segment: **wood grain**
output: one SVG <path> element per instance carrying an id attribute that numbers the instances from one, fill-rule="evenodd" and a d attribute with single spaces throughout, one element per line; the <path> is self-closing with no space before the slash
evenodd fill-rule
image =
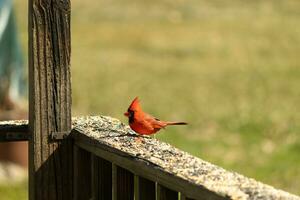
<path id="1" fill-rule="evenodd" d="M 112 190 L 113 192 L 113 200 L 134 200 L 134 175 L 129 171 L 114 164 L 113 165 L 112 170 L 113 180 L 112 178 L 113 182 L 112 184 L 113 188 Z"/>
<path id="2" fill-rule="evenodd" d="M 172 189 L 176 191 L 185 192 L 191 196 L 196 199 L 200 199 L 223 200 L 229 199 L 228 197 L 224 197 L 215 192 L 207 190 L 200 185 L 195 184 L 185 180 L 180 177 L 174 175 L 169 173 L 164 169 L 158 167 L 152 163 L 144 160 L 141 160 L 135 157 L 125 153 L 111 146 L 108 146 L 102 143 L 97 142 L 91 138 L 87 137 L 83 134 L 74 130 L 74 134 L 75 144 L 88 151 L 94 154 L 118 165 L 130 171 L 139 176 L 142 176 L 148 179 L 159 183 Z M 118 182 L 113 181 L 113 195 L 117 194 L 116 190 L 117 186 L 115 184 Z M 116 179 L 116 170 L 113 170 L 113 180 L 117 180 Z M 113 199 L 115 200 L 118 198 L 114 197 Z"/>
<path id="3" fill-rule="evenodd" d="M 92 155 L 92 199 L 95 200 L 103 200 L 112 199 L 112 163 L 109 162 L 105 160 L 94 155 Z"/>
<path id="4" fill-rule="evenodd" d="M 138 141 L 136 135 L 130 129 L 130 128 L 118 120 L 107 116 L 92 116 L 90 117 L 84 117 L 74 118 L 73 124 L 74 128 L 74 132 L 73 136 L 76 144 L 90 152 L 128 170 L 137 176 L 143 177 L 170 189 L 184 194 L 191 199 L 204 200 L 208 199 L 213 200 L 238 199 L 242 200 L 251 199 L 287 199 L 300 200 L 298 196 L 290 194 L 234 172 L 229 171 L 182 151 L 168 144 L 149 137 L 140 137 Z"/>
<path id="5" fill-rule="evenodd" d="M 29 130 L 31 134 L 29 142 L 29 199 L 58 200 L 72 199 L 73 191 L 73 170 L 72 172 L 73 158 L 72 141 L 68 140 L 57 142 L 50 141 L 49 136 L 54 132 L 70 132 L 71 128 L 71 94 L 70 71 L 70 0 L 29 0 L 29 10 L 28 14 L 29 20 L 28 28 L 29 44 Z"/>

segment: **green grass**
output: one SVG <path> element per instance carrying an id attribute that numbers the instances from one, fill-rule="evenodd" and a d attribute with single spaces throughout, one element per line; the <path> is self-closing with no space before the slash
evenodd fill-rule
<path id="1" fill-rule="evenodd" d="M 113 0 L 87 1 L 72 0 L 72 73 L 73 95 L 73 115 L 94 114 L 110 115 L 126 121 L 122 114 L 135 96 L 139 96 L 145 110 L 162 119 L 185 120 L 191 124 L 186 127 L 173 127 L 161 132 L 158 138 L 211 162 L 222 166 L 227 169 L 239 172 L 290 192 L 300 195 L 300 124 L 300 61 L 299 57 L 300 47 L 300 2 L 296 0 L 276 1 L 277 0 L 247 2 L 240 0 L 225 1 L 183 0 L 138 0 Z M 17 7 L 23 47 L 26 48 L 26 17 L 20 15 L 25 14 L 26 3 L 18 0 Z"/>
<path id="2" fill-rule="evenodd" d="M 1 184 L 0 186 L 0 190 L 1 200 L 20 200 L 27 199 L 27 183 L 23 182 L 19 183 L 9 184 Z"/>

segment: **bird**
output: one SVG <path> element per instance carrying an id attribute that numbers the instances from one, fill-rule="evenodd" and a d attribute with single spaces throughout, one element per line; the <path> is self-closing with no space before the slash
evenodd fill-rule
<path id="1" fill-rule="evenodd" d="M 140 135 L 149 135 L 154 134 L 164 127 L 171 125 L 187 125 L 187 123 L 185 122 L 178 122 L 162 121 L 158 119 L 143 111 L 140 105 L 138 97 L 135 97 L 128 109 L 124 114 L 128 119 L 130 128 Z"/>

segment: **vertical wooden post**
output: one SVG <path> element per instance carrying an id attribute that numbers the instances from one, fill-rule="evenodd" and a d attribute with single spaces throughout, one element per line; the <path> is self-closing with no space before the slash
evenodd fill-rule
<path id="1" fill-rule="evenodd" d="M 129 171 L 114 164 L 112 166 L 112 193 L 113 191 L 112 198 L 114 200 L 134 200 L 134 175 Z"/>
<path id="2" fill-rule="evenodd" d="M 39 200 L 72 199 L 73 189 L 73 170 L 72 166 L 73 158 L 72 142 L 67 139 L 59 141 L 53 141 L 49 138 L 52 133 L 63 132 L 69 133 L 71 129 L 71 95 L 70 72 L 70 0 L 29 0 L 29 22 L 28 27 L 29 41 L 29 126 L 31 135 L 29 142 L 29 200 Z"/>
<path id="3" fill-rule="evenodd" d="M 84 150 L 77 146 L 74 146 L 74 196 L 73 200 L 88 200 L 92 197 L 91 193 L 92 173 L 91 175 L 92 166 L 91 168 L 92 157 L 90 152 Z"/>
<path id="4" fill-rule="evenodd" d="M 94 155 L 92 155 L 92 192 L 93 200 L 108 200 L 112 199 L 112 165 L 113 164 L 108 161 Z"/>
<path id="5" fill-rule="evenodd" d="M 156 198 L 156 183 L 145 178 L 139 176 L 135 176 L 135 200 L 155 200 Z"/>
<path id="6" fill-rule="evenodd" d="M 157 200 L 178 200 L 178 192 L 172 190 L 159 184 L 157 184 Z"/>

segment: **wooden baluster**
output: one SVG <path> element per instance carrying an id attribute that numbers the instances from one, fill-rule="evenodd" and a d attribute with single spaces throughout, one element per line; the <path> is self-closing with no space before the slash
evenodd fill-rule
<path id="1" fill-rule="evenodd" d="M 113 190 L 113 200 L 133 200 L 134 198 L 134 176 L 132 173 L 125 169 L 113 164 L 112 170 L 113 180 L 113 184 L 112 182 L 113 187 L 112 192 Z"/>
<path id="2" fill-rule="evenodd" d="M 103 159 L 94 155 L 92 155 L 92 194 L 93 200 L 107 200 L 112 199 L 112 165 L 110 162 Z"/>
<path id="3" fill-rule="evenodd" d="M 75 145 L 74 148 L 74 199 L 77 200 L 89 200 L 91 197 L 91 153 L 82 149 L 79 147 Z"/>
<path id="4" fill-rule="evenodd" d="M 172 190 L 159 184 L 157 184 L 157 200 L 178 200 L 178 192 Z"/>
<path id="5" fill-rule="evenodd" d="M 139 176 L 135 176 L 135 200 L 155 200 L 156 196 L 155 189 L 155 182 L 149 180 Z"/>

